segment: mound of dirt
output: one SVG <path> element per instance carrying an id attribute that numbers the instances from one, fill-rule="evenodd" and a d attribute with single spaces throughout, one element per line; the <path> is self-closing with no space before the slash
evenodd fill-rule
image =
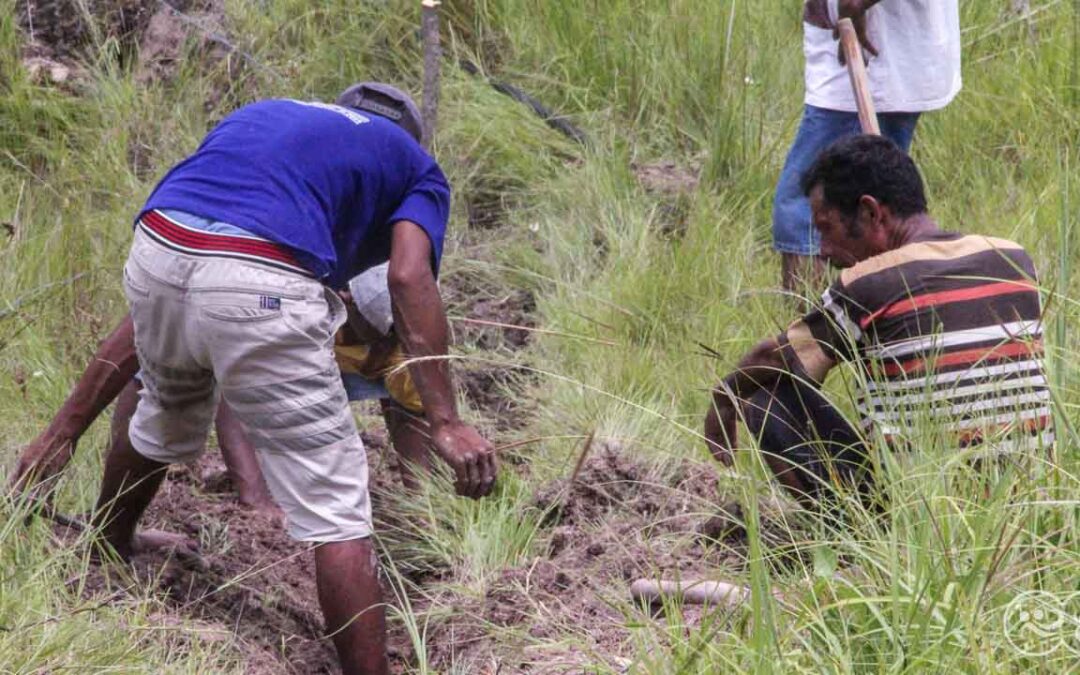
<path id="1" fill-rule="evenodd" d="M 199 550 L 206 564 L 204 569 L 190 569 L 157 553 L 138 557 L 131 566 L 138 579 L 155 581 L 171 612 L 186 620 L 194 619 L 209 626 L 216 626 L 238 637 L 247 673 L 336 673 L 336 658 L 331 642 L 322 638 L 324 630 L 316 595 L 313 552 L 306 545 L 288 539 L 279 516 L 257 513 L 239 505 L 227 490 L 229 483 L 221 478 L 224 468 L 217 453 L 207 452 L 194 467 L 173 466 L 144 519 L 143 526 L 182 534 L 199 543 Z M 96 585 L 117 583 L 109 580 L 110 569 L 98 567 Z"/>
<path id="2" fill-rule="evenodd" d="M 547 556 L 565 570 L 593 570 L 601 578 L 627 580 L 659 573 L 699 573 L 713 567 L 741 566 L 738 553 L 730 547 L 716 547 L 706 523 L 716 518 L 718 510 L 718 483 L 711 466 L 682 460 L 663 474 L 651 466 L 629 455 L 614 442 L 599 442 L 569 490 L 562 480 L 539 489 L 535 503 L 545 514 L 544 523 L 553 527 Z"/>
<path id="3" fill-rule="evenodd" d="M 631 169 L 641 185 L 649 192 L 668 195 L 690 193 L 696 190 L 700 183 L 701 169 L 700 163 L 685 167 L 671 161 L 659 161 L 649 163 L 631 163 Z"/>
<path id="4" fill-rule="evenodd" d="M 456 597 L 449 601 L 455 608 L 453 621 L 434 625 L 429 640 L 429 658 L 434 668 L 448 668 L 452 663 L 497 664 L 512 672 L 578 672 L 590 662 L 607 662 L 614 668 L 624 668 L 629 634 L 625 627 L 629 582 L 640 577 L 693 578 L 713 576 L 717 570 L 741 570 L 745 560 L 742 539 L 714 537 L 707 524 L 724 512 L 718 504 L 718 480 L 711 466 L 684 460 L 663 471 L 638 459 L 613 442 L 597 441 L 571 488 L 561 479 L 539 487 L 533 505 L 545 514 L 546 549 L 523 566 L 504 570 L 487 583 L 483 597 Z M 700 618 L 700 609 L 685 607 L 682 619 L 693 622 Z M 571 649 L 559 646 L 570 635 L 578 646 Z"/>
<path id="5" fill-rule="evenodd" d="M 120 47 L 121 62 L 136 58 L 136 78 L 141 84 L 172 79 L 178 72 L 184 56 L 185 43 L 194 39 L 206 70 L 228 57 L 233 47 L 224 38 L 225 11 L 221 0 L 105 0 L 18 0 L 15 14 L 25 39 L 22 51 L 22 63 L 32 80 L 42 84 L 52 84 L 74 93 L 80 93 L 89 80 L 89 73 L 83 62 L 93 61 L 86 53 L 106 38 L 115 39 Z M 206 104 L 209 109 L 224 94 L 222 84 L 211 91 Z"/>
<path id="6" fill-rule="evenodd" d="M 495 350 L 503 348 L 513 351 L 524 348 L 529 342 L 532 334 L 528 329 L 535 327 L 534 314 L 536 309 L 535 298 L 531 292 L 521 289 L 513 289 L 500 297 L 480 299 L 472 303 L 468 309 L 467 320 L 459 329 L 462 333 L 462 337 L 484 350 Z"/>
<path id="7" fill-rule="evenodd" d="M 193 467 L 173 466 L 141 525 L 182 534 L 197 542 L 206 567 L 192 570 L 160 553 L 139 556 L 129 568 L 137 579 L 154 583 L 166 601 L 167 612 L 160 618 L 163 623 L 196 622 L 208 631 L 234 635 L 240 644 L 245 672 L 258 675 L 288 673 L 338 673 L 336 656 L 331 641 L 326 638 L 315 585 L 314 554 L 309 546 L 288 539 L 280 516 L 253 512 L 236 502 L 219 454 L 209 450 Z M 95 592 L 121 590 L 127 583 L 109 565 L 95 568 L 86 588 Z M 390 647 L 395 672 L 404 672 L 409 652 L 406 639 L 392 640 Z M 373 456 L 373 481 L 380 484 L 398 481 L 383 460 Z M 384 588 L 385 597 L 393 596 Z"/>

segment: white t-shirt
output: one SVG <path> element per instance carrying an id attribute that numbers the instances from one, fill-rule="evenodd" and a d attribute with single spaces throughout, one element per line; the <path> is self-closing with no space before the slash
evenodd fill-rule
<path id="1" fill-rule="evenodd" d="M 948 104 L 961 89 L 961 48 L 958 0 L 882 0 L 866 12 L 868 36 L 880 55 L 869 59 L 867 69 L 870 87 L 877 112 L 919 112 L 939 109 Z M 837 60 L 838 42 L 833 39 L 833 31 L 804 23 L 804 36 L 806 103 L 821 108 L 852 112 L 857 110 L 847 68 Z M 828 0 L 830 20 L 835 24 L 838 19 L 837 0 Z"/>

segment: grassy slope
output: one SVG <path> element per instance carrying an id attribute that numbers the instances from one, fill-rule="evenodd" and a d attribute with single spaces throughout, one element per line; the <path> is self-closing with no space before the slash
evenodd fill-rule
<path id="1" fill-rule="evenodd" d="M 523 284 L 537 292 L 541 325 L 553 330 L 617 343 L 617 348 L 582 339 L 543 337 L 524 355 L 483 357 L 524 361 L 538 369 L 536 435 L 596 433 L 655 459 L 702 454 L 695 432 L 717 364 L 699 354 L 699 341 L 731 356 L 788 320 L 791 308 L 772 291 L 777 270 L 767 247 L 770 191 L 799 114 L 801 71 L 797 12 L 774 3 L 668 2 L 545 3 L 532 0 L 448 2 L 454 49 L 574 116 L 594 140 L 587 151 L 572 146 L 505 98 L 461 72 L 448 72 L 438 153 L 456 187 L 455 242 L 446 273 Z M 208 72 L 192 66 L 172 85 L 139 86 L 104 44 L 88 91 L 78 98 L 28 83 L 15 64 L 16 38 L 9 11 L 0 11 L 0 215 L 17 233 L 0 244 L 0 408 L 10 427 L 0 457 L 10 458 L 57 406 L 95 343 L 123 310 L 118 277 L 132 211 L 164 168 L 194 145 L 212 120 L 243 99 L 274 95 L 327 97 L 361 76 L 417 82 L 412 2 L 310 4 L 296 0 L 230 4 L 233 36 L 261 65 L 234 60 Z M 889 531 L 823 532 L 830 544 L 811 557 L 818 565 L 776 570 L 767 556 L 751 566 L 754 583 L 799 588 L 783 611 L 760 598 L 748 621 L 723 619 L 684 631 L 675 624 L 645 622 L 636 632 L 641 665 L 659 672 L 785 664 L 784 669 L 1016 668 L 1053 662 L 1025 662 L 1005 640 L 1000 608 L 1014 595 L 1037 584 L 1064 591 L 1078 571 L 1075 440 L 1066 433 L 1055 467 L 1044 467 L 1032 482 L 1011 477 L 991 500 L 976 499 L 974 485 L 931 443 L 894 474 Z M 1067 90 L 1073 53 L 1069 3 L 1046 1 L 1034 44 L 1020 24 L 1004 22 L 997 2 L 964 1 L 965 91 L 948 110 L 924 118 L 914 151 L 930 187 L 933 211 L 946 227 L 1014 237 L 1035 253 L 1050 300 L 1053 367 L 1062 418 L 1076 419 L 1075 327 L 1080 290 L 1070 261 L 1076 257 L 1080 115 Z M 44 531 L 21 531 L 12 508 L 5 508 L 0 545 L 0 653 L 13 671 L 85 663 L 91 656 L 151 671 L 167 655 L 179 670 L 196 670 L 229 647 L 189 630 L 130 631 L 155 626 L 152 601 L 73 614 L 82 602 L 55 585 L 79 569 L 78 557 L 50 556 Z M 435 496 L 425 505 L 439 513 L 446 528 L 390 543 L 396 557 L 432 560 L 466 572 L 466 585 L 482 589 L 484 576 L 538 546 L 521 479 L 508 478 L 498 500 L 474 506 Z M 647 194 L 637 183 L 629 165 L 658 158 L 704 165 L 702 188 L 679 200 Z M 94 497 L 104 430 L 89 437 L 64 494 L 65 507 L 84 509 Z M 464 202 L 495 190 L 504 196 L 506 226 L 496 234 L 467 232 Z M 533 452 L 533 480 L 564 473 L 574 444 L 552 440 Z M 748 456 L 743 479 L 728 478 L 731 492 L 745 496 L 765 490 Z M 833 580 L 831 559 L 860 560 L 862 576 Z M 203 109 L 207 91 L 220 89 L 228 65 L 233 85 L 214 110 Z M 687 215 L 681 238 L 664 234 L 673 210 Z M 1006 504 L 1010 486 L 1021 506 Z"/>

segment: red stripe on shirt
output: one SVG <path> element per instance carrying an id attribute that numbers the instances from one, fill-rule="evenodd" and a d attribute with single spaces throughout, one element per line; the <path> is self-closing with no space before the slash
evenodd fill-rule
<path id="1" fill-rule="evenodd" d="M 880 364 L 880 369 L 887 377 L 893 377 L 902 373 L 909 374 L 915 371 L 925 370 L 928 361 L 936 368 L 977 363 L 983 361 L 1002 359 L 1018 356 L 1042 356 L 1042 342 L 1040 338 L 1029 342 L 1013 341 L 987 348 L 977 348 L 947 353 L 929 359 L 917 358 L 902 362 Z"/>
<path id="2" fill-rule="evenodd" d="M 272 242 L 222 234 L 194 231 L 176 225 L 154 210 L 143 215 L 142 220 L 148 227 L 160 235 L 182 246 L 208 251 L 232 252 L 260 257 L 294 266 L 303 269 L 292 254 Z"/>
<path id="3" fill-rule="evenodd" d="M 865 329 L 877 319 L 891 317 L 914 311 L 926 307 L 956 302 L 967 301 L 1035 290 L 1036 286 L 1028 280 L 1018 280 L 984 284 L 969 288 L 930 293 L 905 299 L 888 305 L 860 320 L 861 328 Z"/>
<path id="4" fill-rule="evenodd" d="M 143 220 L 154 231 L 177 244 L 202 250 L 230 252 L 259 256 L 277 261 L 295 265 L 295 260 L 290 254 L 271 242 L 221 234 L 193 231 L 177 225 L 156 212 L 150 212 L 144 215 Z"/>

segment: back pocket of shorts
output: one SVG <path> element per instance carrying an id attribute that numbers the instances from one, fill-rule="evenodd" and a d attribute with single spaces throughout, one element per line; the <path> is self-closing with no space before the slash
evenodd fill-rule
<path id="1" fill-rule="evenodd" d="M 128 266 L 133 263 L 128 262 L 123 269 L 123 274 L 124 288 L 130 300 L 133 297 L 145 298 L 149 296 L 149 290 L 144 281 L 136 281 Z"/>
<path id="2" fill-rule="evenodd" d="M 210 318 L 223 321 L 237 323 L 247 323 L 267 321 L 281 318 L 282 314 L 281 309 L 268 309 L 256 306 L 216 305 L 209 305 L 202 308 L 204 315 Z"/>

